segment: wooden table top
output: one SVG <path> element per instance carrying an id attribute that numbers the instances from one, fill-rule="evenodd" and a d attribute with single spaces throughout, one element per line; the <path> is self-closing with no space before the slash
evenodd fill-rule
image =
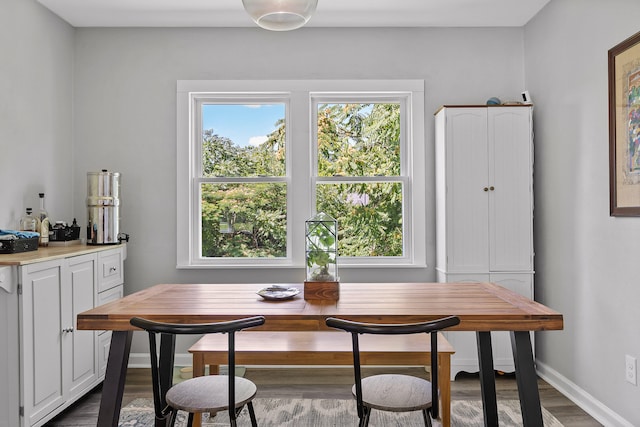
<path id="1" fill-rule="evenodd" d="M 118 300 L 79 314 L 77 320 L 77 328 L 87 330 L 134 330 L 129 321 L 134 315 L 160 321 L 179 323 L 201 323 L 228 320 L 257 315 L 264 315 L 268 321 L 260 328 L 271 330 L 326 330 L 324 319 L 331 316 L 366 322 L 409 323 L 431 320 L 450 315 L 458 315 L 462 322 L 452 330 L 485 331 L 534 331 L 563 329 L 563 318 L 561 314 L 545 306 L 492 283 L 340 283 L 340 296 L 338 301 L 305 301 L 302 293 L 290 300 L 278 301 L 265 300 L 255 293 L 268 285 L 264 284 L 160 284 L 135 293 Z M 298 288 L 303 291 L 303 284 L 286 284 Z"/>
<path id="2" fill-rule="evenodd" d="M 492 283 L 341 283 L 339 301 L 305 301 L 302 293 L 290 300 L 268 301 L 256 294 L 266 284 L 171 284 L 157 285 L 85 312 L 78 315 L 77 329 L 94 330 L 133 330 L 128 319 L 137 316 L 159 321 L 179 323 L 202 323 L 229 320 L 262 314 L 267 320 L 262 329 L 275 330 L 316 330 L 327 329 L 324 322 L 327 317 L 332 316 L 365 322 L 410 323 L 431 320 L 450 315 L 460 316 L 460 324 L 451 329 L 473 331 L 528 331 L 559 330 L 563 328 L 563 315 L 545 306 Z M 303 291 L 303 284 L 288 284 Z"/>

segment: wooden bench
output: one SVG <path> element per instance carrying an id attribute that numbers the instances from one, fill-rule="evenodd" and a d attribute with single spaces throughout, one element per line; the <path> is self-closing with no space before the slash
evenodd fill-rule
<path id="1" fill-rule="evenodd" d="M 236 334 L 235 351 L 236 365 L 353 365 L 351 334 L 329 331 L 242 331 Z M 430 366 L 430 339 L 408 335 L 360 335 L 361 365 Z M 205 366 L 209 365 L 209 374 L 218 374 L 220 365 L 227 365 L 227 354 L 228 336 L 221 334 L 211 334 L 203 337 L 188 350 L 193 356 L 193 376 L 201 376 L 205 374 Z M 450 358 L 455 350 L 439 332 L 438 339 L 439 379 L 442 427 L 450 427 L 450 404 L 451 400 L 450 377 Z"/>

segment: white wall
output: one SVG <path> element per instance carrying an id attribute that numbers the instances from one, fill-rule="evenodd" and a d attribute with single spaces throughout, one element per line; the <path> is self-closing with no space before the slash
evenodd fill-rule
<path id="1" fill-rule="evenodd" d="M 640 288 L 639 284 L 640 218 L 609 217 L 607 50 L 639 31 L 640 3 L 636 0 L 553 0 L 525 27 L 525 59 L 526 83 L 535 104 L 535 201 L 536 299 L 564 314 L 565 331 L 537 333 L 536 349 L 539 365 L 546 377 L 591 409 L 604 425 L 640 425 L 640 388 L 625 382 L 625 353 L 640 359 Z M 628 422 L 616 417 L 615 412 Z"/>
<path id="2" fill-rule="evenodd" d="M 68 221 L 72 219 L 73 184 L 71 171 L 73 164 L 72 129 L 72 108 L 73 28 L 33 0 L 1 0 L 0 5 L 0 138 L 0 229 L 16 229 L 20 218 L 26 207 L 39 208 L 39 191 L 46 194 L 46 206 L 53 219 Z"/>
<path id="3" fill-rule="evenodd" d="M 223 270 L 176 270 L 175 230 L 176 226 L 176 81 L 180 79 L 272 79 L 390 78 L 425 80 L 428 157 L 424 165 L 428 179 L 427 201 L 433 201 L 433 113 L 441 103 L 484 103 L 492 95 L 516 100 L 523 87 L 523 29 L 303 29 L 288 33 L 277 33 L 250 28 L 244 29 L 77 29 L 75 72 L 75 138 L 77 155 L 74 188 L 79 196 L 85 191 L 86 172 L 105 168 L 122 173 L 121 231 L 131 233 L 126 266 L 127 291 L 132 292 L 160 282 L 301 282 L 304 278 L 304 269 Z M 431 202 L 428 211 L 428 268 L 406 271 L 402 277 L 392 270 L 340 270 L 341 281 L 434 280 L 434 210 Z M 75 212 L 82 212 L 84 199 L 76 197 Z"/>

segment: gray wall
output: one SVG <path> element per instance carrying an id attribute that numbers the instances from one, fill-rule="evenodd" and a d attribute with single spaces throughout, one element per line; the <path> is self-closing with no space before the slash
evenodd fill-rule
<path id="1" fill-rule="evenodd" d="M 39 207 L 38 192 L 45 192 L 47 208 L 50 215 L 62 220 L 72 220 L 72 203 L 74 195 L 71 169 L 73 165 L 72 134 L 72 93 L 73 47 L 74 29 L 33 0 L 1 0 L 0 6 L 0 228 L 17 229 L 19 219 L 27 207 L 32 207 L 36 212 Z"/>
<path id="2" fill-rule="evenodd" d="M 640 250 L 640 218 L 612 218 L 609 212 L 607 50 L 639 31 L 640 3 L 635 0 L 553 0 L 525 27 L 525 59 L 526 83 L 535 104 L 535 204 L 536 298 L 564 314 L 565 331 L 537 334 L 537 355 L 539 366 L 545 375 L 577 400 L 593 406 L 599 401 L 635 426 L 640 426 L 640 388 L 625 382 L 625 353 L 640 359 L 640 291 L 638 270 Z M 624 425 L 623 421 L 608 417 L 607 408 L 600 408 L 605 425 Z"/>
<path id="3" fill-rule="evenodd" d="M 565 315 L 565 331 L 537 333 L 538 366 L 542 375 L 608 425 L 640 425 L 640 415 L 636 409 L 640 388 L 624 382 L 624 354 L 640 357 L 637 256 L 640 251 L 640 219 L 608 217 L 607 50 L 638 30 L 639 3 L 634 0 L 554 0 L 523 29 L 303 29 L 290 33 L 270 33 L 255 29 L 72 29 L 32 0 L 3 0 L 0 4 L 0 94 L 0 228 L 12 228 L 26 206 L 37 207 L 37 192 L 47 192 L 47 206 L 53 218 L 85 222 L 86 172 L 105 168 L 123 173 L 122 230 L 131 233 L 126 270 L 127 293 L 161 282 L 256 282 L 301 280 L 302 270 L 227 270 L 177 271 L 175 267 L 175 83 L 179 79 L 242 79 L 413 78 L 425 80 L 427 153 L 433 153 L 433 125 L 430 114 L 442 103 L 484 103 L 491 95 L 514 100 L 525 87 L 535 100 L 536 163 L 535 188 L 536 298 Z M 427 213 L 428 268 L 404 273 L 357 270 L 341 271 L 342 280 L 434 280 L 434 212 L 431 205 Z M 433 199 L 433 162 L 429 156 L 425 161 L 428 201 Z M 133 351 L 145 352 L 143 340 L 136 339 Z M 376 55 L 366 55 L 372 42 L 376 44 Z"/>
<path id="4" fill-rule="evenodd" d="M 122 173 L 121 230 L 131 234 L 125 271 L 127 294 L 158 283 L 230 283 L 301 282 L 304 278 L 304 268 L 176 270 L 175 232 L 176 228 L 176 81 L 192 79 L 359 79 L 425 79 L 426 138 L 428 158 L 424 163 L 427 180 L 427 200 L 434 201 L 433 126 L 432 113 L 443 103 L 484 103 L 491 95 L 516 100 L 524 85 L 523 29 L 303 29 L 288 33 L 276 33 L 251 28 L 247 29 L 78 29 L 76 38 L 74 135 L 76 158 L 74 185 L 77 196 L 85 191 L 86 172 L 105 168 Z M 428 268 L 398 271 L 391 269 L 340 269 L 341 281 L 434 281 L 435 240 L 434 205 L 430 203 L 427 212 Z M 131 349 L 133 353 L 145 352 L 146 343 L 137 336 Z M 84 198 L 76 196 L 74 212 L 84 213 Z M 185 340 L 181 346 L 183 350 L 190 341 Z M 133 364 L 141 359 L 132 357 Z"/>
<path id="5" fill-rule="evenodd" d="M 304 278 L 304 269 L 243 269 L 176 270 L 175 230 L 176 226 L 176 81 L 192 79 L 359 79 L 425 79 L 427 152 L 429 157 L 424 163 L 427 178 L 427 200 L 434 200 L 433 129 L 432 114 L 441 103 L 483 103 L 493 95 L 515 100 L 523 88 L 523 29 L 303 29 L 288 33 L 274 33 L 248 27 L 244 29 L 78 29 L 76 38 L 74 135 L 77 156 L 74 183 L 77 194 L 84 192 L 87 171 L 105 168 L 122 173 L 122 230 L 131 234 L 126 271 L 128 293 L 161 282 L 301 282 Z M 341 281 L 434 280 L 434 210 L 431 202 L 428 211 L 428 268 L 398 272 L 392 270 L 340 269 Z M 82 212 L 84 200 L 77 197 L 74 211 Z"/>

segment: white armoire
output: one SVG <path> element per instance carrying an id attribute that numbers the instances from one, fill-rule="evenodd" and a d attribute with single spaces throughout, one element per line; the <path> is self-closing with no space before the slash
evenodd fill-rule
<path id="1" fill-rule="evenodd" d="M 534 256 L 533 243 L 533 163 L 532 105 L 484 106 L 444 106 L 435 113 L 436 191 L 436 268 L 438 282 L 492 282 L 533 299 Z M 459 371 L 478 372 L 476 337 L 474 332 L 448 332 L 447 337 L 456 351 L 451 360 L 451 375 L 453 380 Z M 505 332 L 492 332 L 492 341 L 495 370 L 512 373 L 514 366 L 509 334 Z"/>

